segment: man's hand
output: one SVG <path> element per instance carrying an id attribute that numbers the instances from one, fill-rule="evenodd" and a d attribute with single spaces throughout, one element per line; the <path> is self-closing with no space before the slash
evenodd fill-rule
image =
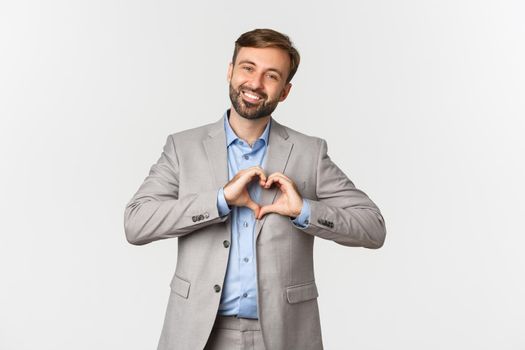
<path id="1" fill-rule="evenodd" d="M 299 195 L 298 190 L 294 182 L 290 178 L 279 172 L 275 172 L 269 176 L 262 188 L 269 189 L 274 182 L 282 193 L 280 195 L 273 204 L 261 207 L 258 215 L 255 215 L 259 221 L 266 213 L 274 212 L 289 217 L 297 217 L 301 212 L 303 201 L 302 197 Z"/>
<path id="2" fill-rule="evenodd" d="M 259 181 L 260 186 L 264 186 L 266 182 L 266 176 L 263 169 L 258 166 L 254 166 L 240 171 L 224 186 L 224 196 L 228 205 L 243 206 L 247 207 L 253 210 L 255 214 L 255 217 L 258 217 L 260 209 L 259 205 L 251 199 L 247 188 L 249 184 L 255 176 L 259 176 L 260 180 Z"/>

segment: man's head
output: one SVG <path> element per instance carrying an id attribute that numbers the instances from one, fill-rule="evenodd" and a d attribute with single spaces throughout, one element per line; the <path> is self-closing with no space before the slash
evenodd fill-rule
<path id="1" fill-rule="evenodd" d="M 278 103 L 284 101 L 292 87 L 290 82 L 297 70 L 300 60 L 299 54 L 292 44 L 288 36 L 270 29 L 255 29 L 240 36 L 236 41 L 232 61 L 229 66 L 228 73 L 230 99 L 235 110 L 239 115 L 247 119 L 255 119 L 268 116 L 274 111 Z"/>

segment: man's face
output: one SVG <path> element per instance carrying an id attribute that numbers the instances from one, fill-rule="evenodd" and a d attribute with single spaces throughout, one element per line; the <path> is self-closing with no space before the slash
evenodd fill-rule
<path id="1" fill-rule="evenodd" d="M 229 89 L 230 100 L 237 114 L 247 119 L 256 119 L 268 116 L 274 111 L 278 103 L 284 100 L 287 96 L 291 87 L 291 83 L 286 83 L 290 68 L 290 59 L 287 53 L 283 50 L 276 48 L 260 48 L 242 47 L 239 51 L 236 58 L 236 62 L 230 63 L 228 71 Z"/>

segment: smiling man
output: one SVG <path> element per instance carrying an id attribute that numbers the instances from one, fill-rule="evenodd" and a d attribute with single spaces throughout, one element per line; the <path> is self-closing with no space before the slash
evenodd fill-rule
<path id="1" fill-rule="evenodd" d="M 217 122 L 169 135 L 159 160 L 152 166 L 148 175 L 125 209 L 125 233 L 130 244 L 141 245 L 163 239 L 178 237 L 177 264 L 170 285 L 170 293 L 158 350 L 194 349 L 232 350 L 237 349 L 272 350 L 309 349 L 323 349 L 317 300 L 318 294 L 313 267 L 313 245 L 315 237 L 331 240 L 341 245 L 353 247 L 381 248 L 386 234 L 385 223 L 378 207 L 329 159 L 326 140 L 303 134 L 277 122 L 272 115 L 278 104 L 286 99 L 292 86 L 290 82 L 297 70 L 301 58 L 287 36 L 271 29 L 257 29 L 241 35 L 235 43 L 234 54 L 227 73 L 231 106 Z"/>

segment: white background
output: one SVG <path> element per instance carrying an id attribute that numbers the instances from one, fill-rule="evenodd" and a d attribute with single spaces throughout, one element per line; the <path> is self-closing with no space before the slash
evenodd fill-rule
<path id="1" fill-rule="evenodd" d="M 315 263 L 325 349 L 525 349 L 525 258 L 524 249 L 525 180 L 525 4 L 521 1 L 404 1 L 276 2 L 100 1 L 85 1 L 4 1 L 0 3 L 0 277 L 0 349 L 82 350 L 93 349 L 155 349 L 158 342 L 176 259 L 176 238 L 137 247 L 126 243 L 123 227 L 123 209 L 160 156 L 167 134 L 218 120 L 229 105 L 226 72 L 237 36 L 250 29 L 268 27 L 289 34 L 303 57 L 288 99 L 272 114 L 277 121 L 307 134 L 326 138 L 330 156 L 381 209 L 387 224 L 387 240 L 380 250 L 345 247 L 316 238 Z"/>

